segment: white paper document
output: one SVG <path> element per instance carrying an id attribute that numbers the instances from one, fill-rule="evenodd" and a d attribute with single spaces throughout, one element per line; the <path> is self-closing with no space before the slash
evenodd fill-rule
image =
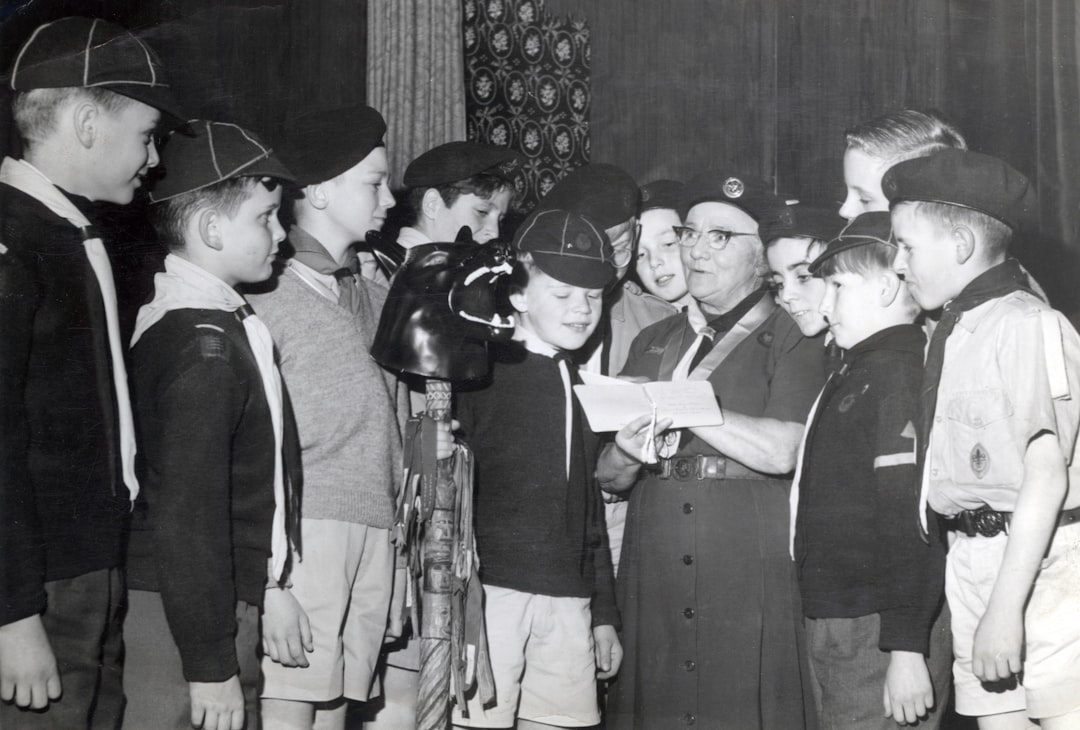
<path id="1" fill-rule="evenodd" d="M 670 417 L 673 429 L 723 424 L 723 417 L 710 383 L 706 381 L 691 381 L 634 383 L 626 380 L 580 372 L 584 384 L 574 386 L 574 391 L 585 412 L 590 427 L 595 433 L 616 431 L 642 415 L 653 415 L 656 422 Z"/>

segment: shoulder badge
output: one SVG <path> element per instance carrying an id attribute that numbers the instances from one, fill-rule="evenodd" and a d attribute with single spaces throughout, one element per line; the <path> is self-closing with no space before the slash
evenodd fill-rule
<path id="1" fill-rule="evenodd" d="M 229 359 L 229 341 L 222 328 L 215 325 L 203 323 L 195 326 L 199 331 L 198 340 L 201 357 L 205 359 Z"/>

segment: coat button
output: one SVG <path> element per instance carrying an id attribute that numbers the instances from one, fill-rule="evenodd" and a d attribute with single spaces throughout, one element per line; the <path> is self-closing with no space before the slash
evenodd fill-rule
<path id="1" fill-rule="evenodd" d="M 688 726 L 694 725 L 696 721 L 696 717 L 691 713 L 685 713 L 681 719 L 684 724 Z"/>
<path id="2" fill-rule="evenodd" d="M 683 614 L 685 618 L 690 619 L 695 616 L 695 611 L 692 607 L 688 607 L 684 609 Z"/>
<path id="3" fill-rule="evenodd" d="M 682 558 L 682 560 L 685 565 L 689 565 L 693 564 L 694 560 L 693 556 L 689 554 L 685 554 Z"/>
<path id="4" fill-rule="evenodd" d="M 694 510 L 694 506 L 690 503 L 684 503 L 682 510 L 686 514 L 691 514 Z"/>
<path id="5" fill-rule="evenodd" d="M 696 663 L 692 660 L 686 660 L 683 665 L 684 669 L 688 672 L 693 672 L 696 668 Z"/>

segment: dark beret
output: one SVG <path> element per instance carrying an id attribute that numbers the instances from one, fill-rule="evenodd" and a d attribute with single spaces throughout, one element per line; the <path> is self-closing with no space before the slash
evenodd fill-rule
<path id="1" fill-rule="evenodd" d="M 775 239 L 787 237 L 801 237 L 828 241 L 835 237 L 844 224 L 835 207 L 814 206 L 795 203 L 775 210 L 770 216 L 759 221 L 759 238 L 766 244 Z"/>
<path id="2" fill-rule="evenodd" d="M 983 213 L 1004 223 L 1015 231 L 1029 221 L 1036 211 L 1037 203 L 1034 188 L 1026 177 L 1001 159 L 981 153 L 956 149 L 945 149 L 926 157 L 911 159 L 896 164 L 885 173 L 882 182 L 882 189 L 891 204 L 906 201 L 920 201 L 941 203 L 968 208 Z"/>
<path id="3" fill-rule="evenodd" d="M 237 177 L 269 177 L 295 183 L 294 175 L 274 156 L 273 151 L 253 133 L 234 124 L 196 120 L 192 120 L 183 134 L 173 133 L 160 152 L 163 175 L 150 192 L 151 203 L 157 203 Z"/>
<path id="4" fill-rule="evenodd" d="M 875 243 L 881 243 L 889 245 L 895 245 L 891 239 L 891 217 L 888 211 L 875 211 L 861 214 L 850 221 L 836 237 L 828 241 L 826 248 L 809 266 L 810 273 L 815 273 L 821 266 L 824 261 L 844 251 L 860 246 Z"/>
<path id="5" fill-rule="evenodd" d="M 603 289 L 616 277 L 616 270 L 612 260 L 613 253 L 610 241 L 601 226 L 582 215 L 568 211 L 551 209 L 535 211 L 521 223 L 514 238 L 514 250 L 521 253 L 529 253 L 540 270 L 558 281 L 575 286 L 592 289 Z"/>
<path id="6" fill-rule="evenodd" d="M 387 125 L 379 112 L 365 104 L 324 111 L 310 112 L 286 121 L 284 132 L 276 147 L 283 161 L 295 174 L 299 185 L 306 186 L 333 179 L 362 161 L 372 150 L 382 145 Z"/>
<path id="7" fill-rule="evenodd" d="M 637 215 L 639 198 L 637 184 L 625 171 L 613 165 L 595 162 L 576 169 L 560 180 L 538 204 L 538 209 L 551 210 L 569 210 L 585 216 L 605 230 L 612 228 Z"/>
<path id="8" fill-rule="evenodd" d="M 695 205 L 706 202 L 717 202 L 729 204 L 740 209 L 759 222 L 775 217 L 786 205 L 786 201 L 773 193 L 771 186 L 761 179 L 722 171 L 714 171 L 695 176 L 685 187 L 681 210 L 683 217 Z"/>
<path id="9" fill-rule="evenodd" d="M 455 141 L 440 145 L 424 153 L 408 164 L 403 177 L 403 184 L 410 188 L 427 188 L 462 181 L 480 173 L 489 172 L 510 180 L 521 167 L 523 157 L 515 151 L 505 147 L 466 141 Z"/>
<path id="10" fill-rule="evenodd" d="M 685 186 L 682 182 L 665 179 L 648 182 L 639 189 L 641 212 L 654 209 L 665 209 L 680 210 L 680 205 Z"/>
<path id="11" fill-rule="evenodd" d="M 176 123 L 182 123 L 187 118 L 172 94 L 168 77 L 158 57 L 150 47 L 124 28 L 101 19 L 84 17 L 67 17 L 39 26 L 23 45 L 9 74 L 10 89 L 21 91 L 44 88 L 81 87 L 99 87 L 127 96 L 158 109 Z"/>

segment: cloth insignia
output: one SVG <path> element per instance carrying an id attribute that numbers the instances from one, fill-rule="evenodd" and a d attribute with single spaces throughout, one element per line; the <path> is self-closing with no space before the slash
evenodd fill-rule
<path id="1" fill-rule="evenodd" d="M 195 325 L 200 330 L 199 337 L 200 352 L 203 359 L 228 359 L 228 340 L 221 328 L 208 324 Z"/>
<path id="2" fill-rule="evenodd" d="M 976 443 L 972 449 L 970 455 L 970 465 L 972 470 L 976 477 L 981 479 L 987 474 L 990 464 L 990 456 L 981 443 Z"/>
<path id="3" fill-rule="evenodd" d="M 912 422 L 908 421 L 900 435 L 904 438 L 915 439 L 917 435 L 917 432 Z"/>
<path id="4" fill-rule="evenodd" d="M 856 394 L 848 393 L 841 401 L 838 407 L 839 412 L 845 413 L 851 409 L 855 402 L 857 397 Z"/>
<path id="5" fill-rule="evenodd" d="M 759 334 L 757 338 L 758 342 L 762 345 L 766 347 L 771 346 L 774 340 L 774 333 L 770 331 L 766 331 Z"/>
<path id="6" fill-rule="evenodd" d="M 665 350 L 664 346 L 658 345 L 654 345 L 647 348 L 646 353 L 651 354 L 664 354 Z"/>

